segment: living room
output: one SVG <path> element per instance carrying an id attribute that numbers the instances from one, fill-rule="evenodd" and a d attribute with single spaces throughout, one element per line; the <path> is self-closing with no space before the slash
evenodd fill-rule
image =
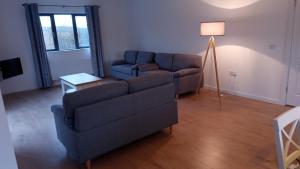
<path id="1" fill-rule="evenodd" d="M 1 168 L 10 169 L 59 168 L 63 169 L 83 167 L 90 168 L 239 168 L 297 168 L 297 157 L 280 157 L 291 153 L 281 153 L 282 149 L 300 148 L 293 139 L 299 119 L 297 115 L 291 116 L 291 132 L 276 132 L 281 126 L 281 118 L 291 115 L 300 104 L 298 91 L 299 87 L 299 29 L 300 5 L 298 0 L 187 0 L 183 1 L 179 0 L 86 0 L 60 1 L 56 0 L 14 1 L 4 0 L 0 8 L 1 34 L 0 42 L 2 79 L 0 85 L 6 111 L 0 117 L 4 124 L 0 133 L 2 138 L 7 138 L 0 145 L 8 149 L 0 158 Z M 71 27 L 71 48 L 62 46 L 60 24 Z M 70 142 L 65 140 L 73 140 L 78 146 L 72 147 Z M 59 123 L 62 111 L 64 124 Z M 16 67 L 8 69 L 5 63 Z M 48 33 L 44 27 L 52 27 Z"/>

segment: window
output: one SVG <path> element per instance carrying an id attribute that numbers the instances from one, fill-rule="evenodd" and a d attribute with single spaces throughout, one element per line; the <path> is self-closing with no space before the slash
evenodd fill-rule
<path id="1" fill-rule="evenodd" d="M 73 26 L 72 17 L 71 15 L 54 15 L 54 19 L 56 27 L 58 43 L 59 45 L 59 49 L 62 50 L 67 50 L 74 49 L 76 48 L 75 41 L 74 30 Z"/>
<path id="2" fill-rule="evenodd" d="M 47 51 L 72 50 L 74 49 L 87 48 L 89 47 L 89 36 L 87 24 L 87 20 L 85 15 L 77 14 L 40 14 L 40 19 L 43 31 L 44 38 Z"/>
<path id="3" fill-rule="evenodd" d="M 75 20 L 76 24 L 75 23 L 76 27 L 78 40 L 79 45 L 78 43 L 79 48 L 80 47 L 88 47 L 89 45 L 89 34 L 87 25 L 87 21 L 86 16 L 75 16 Z"/>
<path id="4" fill-rule="evenodd" d="M 53 31 L 51 21 L 51 17 L 49 16 L 41 16 L 40 18 L 42 26 L 42 27 L 44 38 L 45 43 L 47 51 L 48 50 L 55 50 L 55 45 L 53 35 Z"/>

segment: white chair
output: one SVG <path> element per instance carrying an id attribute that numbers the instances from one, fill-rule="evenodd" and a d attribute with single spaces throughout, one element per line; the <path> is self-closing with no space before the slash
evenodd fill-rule
<path id="1" fill-rule="evenodd" d="M 297 107 L 285 113 L 274 120 L 274 126 L 276 137 L 277 158 L 278 166 L 279 169 L 285 169 L 290 168 L 292 163 L 296 161 L 300 156 L 300 146 L 299 142 L 300 130 L 299 131 L 300 123 L 300 107 Z"/>

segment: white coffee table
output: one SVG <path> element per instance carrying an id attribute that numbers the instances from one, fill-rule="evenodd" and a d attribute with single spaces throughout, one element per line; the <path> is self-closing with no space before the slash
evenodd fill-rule
<path id="1" fill-rule="evenodd" d="M 76 74 L 65 76 L 60 77 L 61 85 L 63 94 L 67 93 L 81 90 L 97 86 L 99 85 L 102 79 L 98 77 L 93 76 L 86 73 L 78 73 L 80 74 Z"/>

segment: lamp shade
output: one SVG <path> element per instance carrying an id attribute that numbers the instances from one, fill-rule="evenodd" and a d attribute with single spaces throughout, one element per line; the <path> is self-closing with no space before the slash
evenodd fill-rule
<path id="1" fill-rule="evenodd" d="M 225 22 L 202 22 L 200 25 L 200 35 L 203 36 L 224 36 L 225 34 Z"/>

